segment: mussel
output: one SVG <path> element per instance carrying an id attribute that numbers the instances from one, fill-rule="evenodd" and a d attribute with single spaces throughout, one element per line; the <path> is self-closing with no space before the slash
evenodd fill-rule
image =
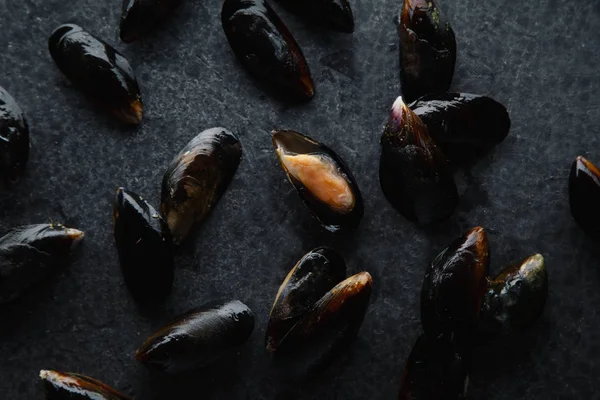
<path id="1" fill-rule="evenodd" d="M 295 100 L 308 100 L 314 96 L 314 87 L 309 68 L 300 48 L 284 23 L 265 0 L 224 0 L 221 15 L 222 25 L 233 52 L 246 69 L 260 81 L 269 85 L 288 98 Z"/>
<path id="2" fill-rule="evenodd" d="M 490 97 L 464 93 L 452 93 L 448 92 L 427 94 L 409 105 L 414 112 L 425 124 L 431 136 L 452 163 L 457 164 L 483 155 L 505 139 L 510 129 L 510 120 L 508 112 L 504 106 Z"/>
<path id="3" fill-rule="evenodd" d="M 456 44 L 454 32 L 450 24 L 440 10 L 435 0 L 404 0 L 404 5 L 399 20 L 398 29 L 400 44 L 400 74 L 402 94 L 409 102 L 429 93 L 444 92 L 448 90 L 453 78 L 456 59 Z"/>
<path id="4" fill-rule="evenodd" d="M 343 259 L 331 249 L 318 248 L 305 255 L 292 270 L 281 285 L 272 308 L 265 338 L 267 350 L 273 353 L 276 361 L 282 364 L 291 375 L 309 377 L 324 368 L 355 339 L 368 307 L 371 293 L 372 279 L 368 272 L 361 272 L 343 280 L 345 273 L 345 265 Z"/>
<path id="5" fill-rule="evenodd" d="M 485 293 L 489 268 L 489 249 L 487 236 L 483 228 L 475 227 L 463 236 L 455 240 L 434 259 L 426 270 L 421 292 L 421 318 L 424 332 L 432 337 L 438 337 L 443 336 L 468 340 L 472 336 L 477 325 L 481 307 Z"/>
<path id="6" fill-rule="evenodd" d="M 0 178 L 7 184 L 15 183 L 23 174 L 28 160 L 30 143 L 28 125 L 25 119 L 23 112 L 14 99 L 6 90 L 0 87 Z"/>
<path id="7" fill-rule="evenodd" d="M 307 20 L 316 22 L 328 28 L 347 33 L 352 33 L 354 30 L 354 17 L 348 0 L 310 0 L 306 1 L 300 0 L 278 0 L 285 8 L 294 13 L 299 15 Z"/>
<path id="8" fill-rule="evenodd" d="M 133 70 L 126 58 L 108 44 L 90 34 L 77 25 L 67 24 L 57 27 L 49 38 L 49 48 L 51 55 L 59 69 L 70 81 L 90 98 L 104 108 L 108 110 L 125 123 L 138 124 L 142 121 L 143 107 L 139 87 Z"/>
<path id="9" fill-rule="evenodd" d="M 288 178 L 300 196 L 303 202 L 325 229 L 335 232 L 341 229 L 353 229 L 357 228 L 362 218 L 364 211 L 363 199 L 355 179 L 342 159 L 332 150 L 323 144 L 309 137 L 293 131 L 285 130 L 272 131 L 272 141 L 278 158 Z"/>
<path id="10" fill-rule="evenodd" d="M 218 127 L 205 130 L 192 139 L 170 163 L 164 175 L 162 183 L 161 202 L 162 215 L 168 224 L 174 244 L 180 244 L 187 236 L 194 226 L 201 223 L 215 206 L 229 185 L 238 167 L 242 154 L 241 144 L 235 135 L 224 128 Z"/>
<path id="11" fill-rule="evenodd" d="M 84 233 L 76 229 L 68 228 L 56 223 L 23 226 L 12 229 L 0 239 L 0 303 L 8 302 L 17 298 L 27 289 L 43 279 L 55 269 L 70 253 L 84 237 Z"/>
<path id="12" fill-rule="evenodd" d="M 543 255 L 535 254 L 519 262 L 509 266 L 488 283 L 487 290 L 481 312 L 480 323 L 480 329 L 484 337 L 491 338 L 521 332 L 533 324 L 542 313 L 545 305 L 548 293 L 548 277 Z"/>
<path id="13" fill-rule="evenodd" d="M 40 377 L 43 381 L 45 385 L 46 397 L 47 400 L 75 400 L 79 399 L 84 400 L 131 400 L 131 398 L 123 394 L 101 382 L 86 376 L 80 374 L 59 372 L 50 370 L 41 370 Z"/>
<path id="14" fill-rule="evenodd" d="M 123 42 L 129 43 L 140 39 L 145 36 L 157 25 L 166 18 L 181 4 L 183 0 L 123 0 L 120 23 L 120 37 Z"/>
<path id="15" fill-rule="evenodd" d="M 254 316 L 251 310 L 240 301 L 235 300 L 228 302 L 205 306 L 182 315 L 150 336 L 136 352 L 135 357 L 138 361 L 151 368 L 168 373 L 177 373 L 191 370 L 209 365 L 218 359 L 245 343 L 252 333 L 254 326 Z"/>
<path id="16" fill-rule="evenodd" d="M 458 194 L 451 170 L 444 155 L 430 136 L 426 127 L 417 115 L 404 104 L 402 97 L 398 97 L 392 106 L 391 113 L 381 138 L 382 151 L 380 160 L 379 173 L 380 183 L 384 194 L 393 207 L 409 220 L 425 224 L 433 223 L 448 217 L 453 213 L 458 204 Z"/>
<path id="17" fill-rule="evenodd" d="M 124 188 L 119 188 L 116 194 L 113 207 L 113 216 L 115 241 L 119 256 L 120 266 L 127 286 L 134 299 L 143 304 L 154 304 L 163 302 L 170 293 L 173 281 L 173 257 L 169 230 L 167 225 L 157 211 L 146 201 L 136 194 Z"/>
<path id="18" fill-rule="evenodd" d="M 421 335 L 417 340 L 406 362 L 398 400 L 454 400 L 463 399 L 466 394 L 469 380 L 470 366 L 469 354 L 444 338 L 431 338 L 426 335 Z"/>
<path id="19" fill-rule="evenodd" d="M 600 170 L 591 162 L 582 156 L 578 156 L 572 165 L 569 180 L 569 196 L 571 213 L 573 217 L 578 224 L 585 232 L 594 237 L 600 237 L 600 199 Z"/>

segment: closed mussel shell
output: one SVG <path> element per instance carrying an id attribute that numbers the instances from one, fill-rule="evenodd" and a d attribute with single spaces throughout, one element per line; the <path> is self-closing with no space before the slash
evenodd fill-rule
<path id="1" fill-rule="evenodd" d="M 113 207 L 114 235 L 121 268 L 127 286 L 134 299 L 143 304 L 154 304 L 163 302 L 170 293 L 173 281 L 173 257 L 171 249 L 170 235 L 168 227 L 157 211 L 150 204 L 134 193 L 123 188 L 119 188 L 116 194 Z"/>
<path id="2" fill-rule="evenodd" d="M 348 0 L 278 0 L 282 5 L 292 12 L 301 16 L 308 21 L 319 23 L 325 27 L 339 31 L 349 33 L 354 32 L 354 17 Z"/>
<path id="3" fill-rule="evenodd" d="M 164 175 L 162 183 L 161 202 L 162 215 L 168 224 L 174 244 L 180 244 L 187 236 L 195 225 L 199 225 L 216 205 L 227 188 L 235 173 L 241 160 L 242 150 L 241 144 L 235 135 L 226 129 L 218 127 L 205 130 L 192 139 L 170 163 Z"/>
<path id="4" fill-rule="evenodd" d="M 40 281 L 59 266 L 70 253 L 73 248 L 83 239 L 84 233 L 76 229 L 67 228 L 59 224 L 38 224 L 18 227 L 10 230 L 7 234 L 0 238 L 0 303 L 8 302 L 15 299 L 31 286 Z"/>
<path id="5" fill-rule="evenodd" d="M 454 32 L 450 24 L 440 10 L 435 0 L 404 0 L 404 4 L 399 21 L 398 30 L 400 42 L 400 73 L 402 94 L 409 102 L 429 93 L 444 92 L 448 90 L 452 82 L 456 59 L 456 44 Z"/>
<path id="6" fill-rule="evenodd" d="M 131 400 L 131 398 L 123 394 L 101 382 L 83 375 L 72 373 L 67 373 L 48 370 L 41 370 L 40 377 L 43 381 L 45 385 L 46 397 L 47 400 L 75 400 L 79 399 L 84 400 Z"/>
<path id="7" fill-rule="evenodd" d="M 349 169 L 340 157 L 332 150 L 323 144 L 309 137 L 293 131 L 285 130 L 272 131 L 272 139 L 279 161 L 288 178 L 300 196 L 303 202 L 325 229 L 334 232 L 344 229 L 356 229 L 363 217 L 364 209 L 362 195 L 354 178 Z"/>
<path id="8" fill-rule="evenodd" d="M 171 14 L 171 12 L 181 4 L 183 0 L 123 0 L 120 24 L 120 37 L 123 42 L 129 43 L 140 39 L 145 36 L 157 25 Z"/>
<path id="9" fill-rule="evenodd" d="M 253 331 L 254 325 L 254 316 L 251 310 L 240 301 L 235 300 L 228 302 L 205 306 L 182 315 L 150 336 L 135 354 L 136 359 L 151 368 L 168 373 L 177 373 L 191 370 L 205 366 L 215 361 L 245 343 Z"/>
<path id="10" fill-rule="evenodd" d="M 424 332 L 432 337 L 436 337 L 444 335 L 451 337 L 455 336 L 461 339 L 469 339 L 477 323 L 486 288 L 489 266 L 489 250 L 487 236 L 483 228 L 475 227 L 466 234 L 453 242 L 434 259 L 426 270 L 421 292 L 421 318 Z"/>
<path id="11" fill-rule="evenodd" d="M 454 211 L 458 204 L 458 193 L 451 171 L 444 155 L 430 136 L 426 127 L 417 115 L 406 106 L 399 96 L 392 106 L 391 114 L 381 137 L 381 154 L 379 172 L 380 183 L 384 194 L 393 207 L 409 220 L 424 224 L 429 224 L 449 217 Z"/>
<path id="12" fill-rule="evenodd" d="M 464 93 L 429 93 L 411 104 L 410 107 L 426 126 L 429 133 L 449 160 L 455 165 L 482 155 L 504 140 L 508 134 L 510 127 L 510 120 L 508 112 L 504 106 L 490 97 Z"/>
<path id="13" fill-rule="evenodd" d="M 308 100 L 314 96 L 314 86 L 308 65 L 299 46 L 283 22 L 275 12 L 265 0 L 224 0 L 221 15 L 222 25 L 233 52 L 246 69 L 260 81 L 270 86 L 286 97 L 293 100 Z"/>
<path id="14" fill-rule="evenodd" d="M 331 289 L 346 277 L 346 267 L 343 258 L 331 248 L 321 247 L 312 250 L 303 256 L 288 274 L 280 287 L 270 313 L 270 317 L 266 332 L 265 343 L 268 351 L 276 351 L 280 341 L 297 322 Z"/>
<path id="15" fill-rule="evenodd" d="M 469 355 L 460 349 L 453 343 L 444 339 L 431 338 L 426 335 L 421 335 L 415 343 L 406 363 L 398 400 L 454 400 L 463 399 L 467 392 L 470 363 Z"/>
<path id="16" fill-rule="evenodd" d="M 138 124 L 142 121 L 143 107 L 139 88 L 134 72 L 127 59 L 108 44 L 90 34 L 77 25 L 67 24 L 58 27 L 51 35 L 49 39 L 49 49 L 53 59 L 60 70 L 70 81 L 90 98 L 104 108 L 111 112 L 123 122 L 131 124 Z"/>
<path id="17" fill-rule="evenodd" d="M 571 213 L 574 219 L 585 232 L 594 237 L 600 237 L 600 170 L 592 163 L 582 156 L 578 156 L 572 166 L 569 179 L 569 196 Z"/>
<path id="18" fill-rule="evenodd" d="M 545 305 L 548 293 L 548 277 L 543 255 L 535 254 L 518 263 L 509 266 L 488 283 L 487 289 L 481 313 L 480 327 L 484 337 L 489 338 L 521 332 L 535 322 L 542 313 Z"/>
<path id="19" fill-rule="evenodd" d="M 0 87 L 0 178 L 7 184 L 15 183 L 23 174 L 28 160 L 30 143 L 28 126 L 22 111 L 14 99 L 7 91 Z"/>

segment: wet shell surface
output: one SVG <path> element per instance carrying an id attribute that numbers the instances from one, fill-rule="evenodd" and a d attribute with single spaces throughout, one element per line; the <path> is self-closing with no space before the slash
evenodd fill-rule
<path id="1" fill-rule="evenodd" d="M 5 183 L 9 184 L 16 183 L 23 174 L 28 160 L 30 144 L 28 125 L 22 110 L 11 95 L 0 86 L 0 177 Z"/>
<path id="2" fill-rule="evenodd" d="M 131 398 L 123 394 L 101 382 L 83 375 L 72 373 L 67 373 L 48 370 L 41 370 L 40 377 L 44 383 L 47 400 L 132 400 Z"/>
<path id="3" fill-rule="evenodd" d="M 147 35 L 153 28 L 168 17 L 184 0 L 123 0 L 119 30 L 120 32 L 120 37 L 123 42 L 129 43 L 140 39 Z"/>
<path id="4" fill-rule="evenodd" d="M 595 238 L 600 236 L 600 207 L 597 206 L 600 204 L 600 170 L 592 162 L 579 155 L 573 163 L 569 178 L 569 197 L 571 213 L 578 225 L 587 233 Z"/>
<path id="5" fill-rule="evenodd" d="M 348 0 L 310 0 L 306 1 L 300 0 L 278 0 L 285 8 L 311 22 L 314 22 L 328 28 L 343 32 L 350 33 L 354 32 L 354 17 Z"/>

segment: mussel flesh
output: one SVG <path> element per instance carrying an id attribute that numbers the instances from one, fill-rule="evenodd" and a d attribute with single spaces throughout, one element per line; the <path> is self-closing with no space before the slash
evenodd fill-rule
<path id="1" fill-rule="evenodd" d="M 221 15 L 222 25 L 233 52 L 246 69 L 260 81 L 269 85 L 290 99 L 301 100 L 311 99 L 314 95 L 314 87 L 309 68 L 300 48 L 284 23 L 265 0 L 224 0 Z"/>
<path id="2" fill-rule="evenodd" d="M 441 12 L 435 0 L 404 0 L 404 4 L 399 21 L 398 30 L 400 42 L 400 74 L 402 94 L 409 102 L 429 93 L 444 92 L 448 90 L 453 78 L 456 59 L 456 44 L 454 32 L 450 24 Z"/>
<path id="3" fill-rule="evenodd" d="M 92 399 L 97 400 L 131 400 L 131 398 L 123 394 L 101 382 L 83 375 L 72 373 L 66 373 L 49 370 L 41 370 L 40 377 L 43 381 L 45 385 L 46 397 L 47 400 L 88 400 Z"/>
<path id="4" fill-rule="evenodd" d="M 8 184 L 15 183 L 23 174 L 28 160 L 30 143 L 28 125 L 25 119 L 23 112 L 14 99 L 7 91 L 0 87 L 0 179 L 2 179 Z"/>
<path id="5" fill-rule="evenodd" d="M 324 26 L 341 32 L 350 33 L 354 32 L 354 17 L 348 0 L 310 0 L 306 1 L 298 0 L 278 0 L 288 10 L 304 18 L 308 21 L 314 21 Z"/>
<path id="6" fill-rule="evenodd" d="M 77 87 L 102 107 L 108 110 L 125 123 L 138 124 L 142 121 L 143 107 L 139 87 L 133 70 L 126 58 L 108 44 L 85 31 L 79 25 L 67 24 L 58 27 L 51 35 L 49 39 L 49 48 L 51 55 L 61 72 Z"/>
<path id="7" fill-rule="evenodd" d="M 422 334 L 417 340 L 407 360 L 402 380 L 398 400 L 454 400 L 463 399 L 468 389 L 470 366 L 469 355 L 451 342 L 444 339 L 430 338 Z"/>
<path id="8" fill-rule="evenodd" d="M 393 207 L 409 220 L 425 224 L 433 223 L 448 217 L 453 213 L 458 204 L 458 192 L 451 171 L 444 155 L 429 135 L 426 127 L 417 115 L 405 105 L 401 97 L 398 97 L 392 107 L 391 114 L 381 138 L 381 144 L 382 150 L 379 171 L 380 184 L 384 194 Z"/>
<path id="9" fill-rule="evenodd" d="M 170 163 L 162 181 L 161 203 L 162 215 L 168 224 L 174 244 L 180 244 L 187 236 L 193 227 L 201 223 L 216 205 L 227 188 L 237 170 L 242 154 L 241 144 L 235 135 L 224 128 L 218 127 L 205 130 L 192 139 Z"/>
<path id="10" fill-rule="evenodd" d="M 157 25 L 171 14 L 182 2 L 182 0 L 123 0 L 121 17 L 120 22 L 120 37 L 123 42 L 129 43 L 140 39 L 145 36 Z"/>
<path id="11" fill-rule="evenodd" d="M 539 318 L 543 311 L 548 293 L 548 278 L 543 256 L 539 254 L 535 254 L 518 263 L 505 268 L 502 272 L 489 282 L 480 317 L 480 326 L 484 337 L 492 338 L 502 335 L 507 335 L 523 331 Z"/>
<path id="12" fill-rule="evenodd" d="M 487 236 L 483 228 L 475 227 L 466 234 L 453 242 L 433 260 L 426 271 L 421 292 L 421 318 L 424 332 L 432 337 L 442 336 L 463 338 L 468 340 L 474 332 L 479 316 L 486 288 L 489 268 L 489 249 Z"/>
<path id="13" fill-rule="evenodd" d="M 143 304 L 154 304 L 163 302 L 170 293 L 173 281 L 173 257 L 168 226 L 156 210 L 146 201 L 136 194 L 124 188 L 119 188 L 116 194 L 113 207 L 114 235 L 121 268 L 127 286 L 134 299 Z"/>
<path id="14" fill-rule="evenodd" d="M 569 194 L 571 214 L 580 227 L 588 234 L 594 237 L 600 237 L 600 199 L 600 170 L 592 163 L 582 156 L 578 156 L 572 166 L 569 179 Z"/>
<path id="15" fill-rule="evenodd" d="M 138 361 L 151 368 L 168 373 L 176 373 L 191 370 L 209 365 L 218 359 L 245 343 L 252 333 L 254 326 L 254 316 L 251 310 L 241 302 L 236 300 L 214 305 L 208 305 L 184 314 L 152 335 L 136 352 L 135 357 Z"/>
<path id="16" fill-rule="evenodd" d="M 508 112 L 504 106 L 490 97 L 464 93 L 447 93 L 428 94 L 411 103 L 410 107 L 426 126 L 431 136 L 452 163 L 457 164 L 483 155 L 505 139 L 510 129 L 510 120 Z"/>
<path id="17" fill-rule="evenodd" d="M 303 202 L 325 229 L 334 232 L 344 228 L 353 229 L 357 228 L 362 218 L 364 211 L 363 199 L 355 179 L 342 159 L 332 150 L 323 144 L 309 137 L 293 131 L 283 130 L 272 131 L 272 139 L 279 161 L 288 178 L 300 196 Z"/>
<path id="18" fill-rule="evenodd" d="M 21 226 L 10 230 L 7 234 L 0 238 L 0 303 L 8 302 L 17 298 L 27 289 L 47 276 L 63 261 L 84 237 L 84 233 L 76 229 L 68 228 L 56 223 Z"/>

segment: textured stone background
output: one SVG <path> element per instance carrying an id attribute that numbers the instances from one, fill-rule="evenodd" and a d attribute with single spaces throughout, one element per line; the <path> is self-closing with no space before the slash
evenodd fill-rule
<path id="1" fill-rule="evenodd" d="M 29 117 L 33 146 L 27 176 L 13 191 L 0 190 L 0 229 L 52 219 L 83 229 L 88 236 L 73 263 L 28 298 L 0 310 L 0 399 L 38 399 L 44 397 L 36 375 L 41 368 L 74 371 L 90 375 L 142 399 L 393 399 L 396 394 L 404 361 L 420 331 L 418 296 L 425 265 L 453 238 L 476 224 L 487 228 L 492 250 L 493 273 L 509 262 L 539 251 L 546 257 L 550 276 L 550 297 L 543 317 L 534 329 L 522 338 L 477 350 L 471 388 L 475 399 L 600 399 L 600 268 L 600 249 L 577 228 L 568 211 L 567 178 L 571 162 L 579 153 L 599 162 L 597 125 L 600 118 L 600 7 L 597 2 L 447 0 L 442 4 L 456 31 L 460 53 L 453 89 L 491 95 L 509 107 L 513 125 L 508 139 L 475 166 L 457 174 L 462 202 L 452 221 L 428 230 L 418 229 L 399 216 L 382 197 L 377 178 L 379 138 L 389 107 L 399 92 L 396 32 L 393 19 L 401 4 L 396 0 L 352 0 L 357 28 L 352 36 L 312 28 L 275 5 L 304 50 L 316 83 L 317 95 L 310 104 L 289 108 L 264 95 L 232 56 L 220 25 L 220 1 L 188 1 L 163 28 L 141 43 L 125 45 L 117 41 L 116 28 L 120 12 L 120 0 L 0 0 L 0 85 L 12 93 Z M 166 306 L 155 315 L 141 315 L 123 285 L 112 237 L 111 202 L 116 187 L 123 185 L 158 203 L 159 183 L 166 165 L 177 151 L 202 129 L 217 125 L 226 126 L 241 137 L 245 155 L 231 187 L 207 222 L 178 257 L 174 290 Z M 263 336 L 271 303 L 282 279 L 298 258 L 316 245 L 330 245 L 342 251 L 351 271 L 369 270 L 374 278 L 374 295 L 357 343 L 322 378 L 308 384 L 287 385 L 279 380 L 264 349 Z M 164 320 L 214 298 L 238 298 L 250 305 L 258 317 L 255 333 L 233 362 L 222 363 L 209 370 L 174 379 L 151 375 L 131 358 L 136 347 Z M 303 207 L 279 167 L 271 147 L 269 130 L 284 127 L 307 133 L 334 147 L 352 168 L 366 199 L 365 218 L 353 238 L 338 238 L 323 232 Z M 47 51 L 47 37 L 57 24 L 75 22 L 112 44 L 130 60 L 137 73 L 147 109 L 141 128 L 129 132 L 93 107 L 58 73 Z"/>

